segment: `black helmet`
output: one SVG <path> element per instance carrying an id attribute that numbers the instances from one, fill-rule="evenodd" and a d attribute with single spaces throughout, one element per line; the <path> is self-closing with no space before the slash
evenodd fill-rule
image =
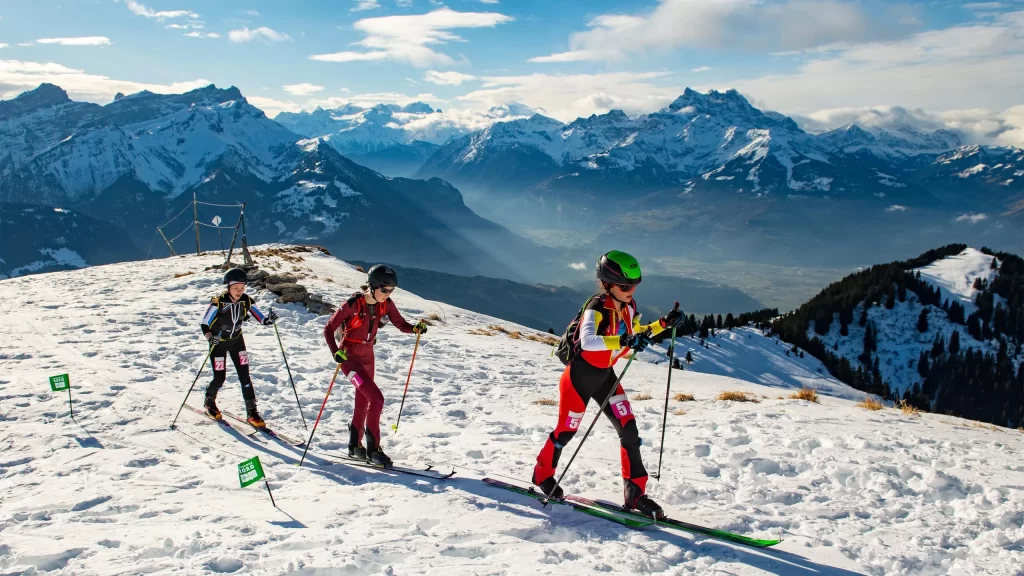
<path id="1" fill-rule="evenodd" d="M 246 271 L 240 268 L 234 268 L 227 271 L 224 276 L 224 284 L 229 286 L 236 283 L 247 283 L 247 275 Z"/>
<path id="2" fill-rule="evenodd" d="M 391 266 L 384 264 L 377 264 L 370 268 L 368 272 L 368 283 L 371 288 L 388 287 L 393 287 L 398 285 L 398 280 L 397 273 Z"/>
<path id="3" fill-rule="evenodd" d="M 624 252 L 613 250 L 602 256 L 597 263 L 596 269 L 597 279 L 609 284 L 636 285 L 641 282 L 641 272 L 639 264 L 634 257 Z"/>

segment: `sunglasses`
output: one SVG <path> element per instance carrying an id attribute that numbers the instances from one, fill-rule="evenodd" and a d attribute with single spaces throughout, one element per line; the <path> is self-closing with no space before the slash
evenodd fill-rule
<path id="1" fill-rule="evenodd" d="M 638 285 L 634 284 L 633 285 L 627 284 L 614 284 L 617 288 L 624 292 L 631 292 L 635 291 Z"/>
<path id="2" fill-rule="evenodd" d="M 380 287 L 382 288 L 378 288 L 383 294 L 388 295 L 394 292 L 395 288 L 394 287 L 388 288 Z"/>

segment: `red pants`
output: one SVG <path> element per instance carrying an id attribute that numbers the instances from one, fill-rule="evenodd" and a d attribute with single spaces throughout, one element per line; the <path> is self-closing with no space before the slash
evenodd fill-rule
<path id="1" fill-rule="evenodd" d="M 587 405 L 591 399 L 602 403 L 616 383 L 617 377 L 612 369 L 595 367 L 582 358 L 577 356 L 563 372 L 559 384 L 559 413 L 557 425 L 550 434 L 537 458 L 533 480 L 537 484 L 554 475 L 562 448 L 566 446 L 580 428 L 583 421 Z M 617 431 L 620 441 L 621 472 L 624 479 L 628 479 L 639 486 L 642 493 L 646 488 L 647 474 L 641 458 L 639 448 L 641 444 L 636 423 L 631 407 L 622 387 L 618 385 L 604 412 Z"/>
<path id="2" fill-rule="evenodd" d="M 364 430 L 372 434 L 376 440 L 376 445 L 380 446 L 380 420 L 384 402 L 384 396 L 374 381 L 375 362 L 372 350 L 369 355 L 350 356 L 348 360 L 341 365 L 341 371 L 353 385 L 355 389 L 355 397 L 352 424 L 358 432 L 358 436 L 360 443 L 364 435 Z"/>

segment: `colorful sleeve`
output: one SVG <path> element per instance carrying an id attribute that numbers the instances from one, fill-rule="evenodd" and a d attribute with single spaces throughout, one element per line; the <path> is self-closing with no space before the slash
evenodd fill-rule
<path id="1" fill-rule="evenodd" d="M 201 322 L 201 328 L 204 334 L 210 332 L 211 327 L 217 315 L 219 309 L 215 299 L 208 307 L 205 313 L 203 314 Z"/>
<path id="2" fill-rule="evenodd" d="M 658 334 L 665 330 L 665 326 L 660 319 L 646 325 L 641 325 L 639 321 L 639 315 L 635 315 L 633 319 L 633 333 L 637 333 L 645 331 L 649 331 L 651 336 L 653 336 Z"/>
<path id="3" fill-rule="evenodd" d="M 600 311 L 588 307 L 584 312 L 580 325 L 580 344 L 582 350 L 591 351 L 595 351 L 616 350 L 620 348 L 620 338 L 618 335 L 606 336 L 598 336 L 597 329 L 600 324 L 603 317 Z"/>
<path id="4" fill-rule="evenodd" d="M 386 302 L 386 313 L 391 323 L 403 333 L 411 333 L 414 331 L 412 325 L 408 323 L 400 313 L 397 307 L 392 300 L 388 299 Z"/>
<path id="5" fill-rule="evenodd" d="M 255 320 L 262 324 L 265 321 L 266 315 L 261 311 L 250 301 L 249 310 Z"/>

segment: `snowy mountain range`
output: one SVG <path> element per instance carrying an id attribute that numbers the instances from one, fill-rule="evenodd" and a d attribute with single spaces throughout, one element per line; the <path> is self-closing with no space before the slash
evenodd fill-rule
<path id="1" fill-rule="evenodd" d="M 482 115 L 466 117 L 447 114 L 421 102 L 414 102 L 404 106 L 380 104 L 369 108 L 349 104 L 329 111 L 319 107 L 312 112 L 280 113 L 274 120 L 295 132 L 310 138 L 320 138 L 351 159 L 389 176 L 410 176 L 436 151 L 440 144 L 478 129 L 482 125 L 517 118 L 526 118 L 534 113 L 533 109 L 515 103 L 492 108 Z"/>
<path id="2" fill-rule="evenodd" d="M 756 255 L 784 262 L 871 261 L 945 242 L 951 228 L 964 237 L 1015 250 L 1024 249 L 1024 240 L 1010 228 L 1022 225 L 1024 194 L 1024 152 L 1018 149 L 961 145 L 960 136 L 948 131 L 925 133 L 909 127 L 866 130 L 853 125 L 821 134 L 805 133 L 792 118 L 756 109 L 737 91 L 699 93 L 689 89 L 661 111 L 632 118 L 617 110 L 565 124 L 541 115 L 495 124 L 484 130 L 449 141 L 424 163 L 416 176 L 445 178 L 460 188 L 472 208 L 506 225 L 610 230 L 610 236 L 644 221 L 636 233 L 683 241 L 702 254 Z M 870 254 L 844 239 L 865 234 L 887 238 L 882 253 Z M 986 219 L 986 226 L 970 226 Z"/>
<path id="3" fill-rule="evenodd" d="M 383 447 L 398 464 L 456 471 L 445 482 L 353 466 L 337 458 L 347 444 L 354 388 L 338 378 L 301 467 L 299 449 L 263 435 L 242 436 L 185 408 L 172 431 L 167 428 L 197 371 L 200 381 L 187 400 L 197 406 L 211 374 L 196 321 L 219 286 L 218 258 L 214 254 L 125 263 L 0 281 L 0 420 L 3 430 L 0 566 L 6 574 L 451 574 L 724 574 L 763 576 L 882 574 L 1002 576 L 1016 574 L 1024 563 L 1024 469 L 1018 456 L 1024 449 L 1024 433 L 940 414 L 907 414 L 888 408 L 870 412 L 856 404 L 866 396 L 829 376 L 812 357 L 794 358 L 778 341 L 748 327 L 721 332 L 704 347 L 681 337 L 676 353 L 692 352 L 694 362 L 673 373 L 670 402 L 661 439 L 667 366 L 653 346 L 632 363 L 622 380 L 644 441 L 640 449 L 648 471 L 655 471 L 664 447 L 660 479 L 647 483 L 648 492 L 672 517 L 753 537 L 783 538 L 775 549 L 761 550 L 656 526 L 636 530 L 486 485 L 484 476 L 527 485 L 537 452 L 557 419 L 558 380 L 563 367 L 529 328 L 430 300 L 400 288 L 392 297 L 406 319 L 442 316 L 421 340 L 406 399 L 402 396 L 416 337 L 384 326 L 376 344 L 376 380 L 383 393 Z M 320 409 L 336 366 L 327 359 L 322 332 L 326 319 L 297 304 L 276 305 L 278 330 L 249 323 L 244 331 L 260 413 L 276 431 L 306 438 Z M 621 498 L 618 437 L 602 416 L 562 482 L 567 493 L 615 501 Z M 336 257 L 277 246 L 259 259 L 260 267 L 296 275 L 302 284 L 336 304 L 349 296 L 366 277 Z M 217 399 L 221 409 L 238 413 L 244 404 L 232 369 Z M 238 465 L 258 455 L 267 482 L 240 488 Z M 69 417 L 67 392 L 50 392 L 47 376 L 69 374 L 75 419 Z M 273 293 L 250 292 L 263 310 L 275 303 Z M 817 391 L 815 402 L 791 398 L 801 387 Z M 561 471 L 584 435 L 579 434 L 563 454 Z M 288 354 L 293 392 L 275 332 Z M 497 323 L 520 338 L 487 329 Z M 402 405 L 401 428 L 391 431 Z M 598 415 L 592 403 L 584 422 Z"/>
<path id="4" fill-rule="evenodd" d="M 281 239 L 312 242 L 369 259 L 385 258 L 455 271 L 518 278 L 521 259 L 537 256 L 532 245 L 467 209 L 458 191 L 442 180 L 417 181 L 385 177 L 352 161 L 318 139 L 305 139 L 266 117 L 262 111 L 250 105 L 236 88 L 222 89 L 210 86 L 178 95 L 161 95 L 145 92 L 121 97 L 104 106 L 71 101 L 60 87 L 45 84 L 0 106 L 0 200 L 68 208 L 124 229 L 138 245 L 151 245 L 156 227 L 191 203 L 193 194 L 203 202 L 228 205 L 246 201 L 246 223 L 250 242 Z M 237 211 L 223 219 L 233 223 Z M 177 221 L 173 227 L 182 228 L 188 221 Z"/>

